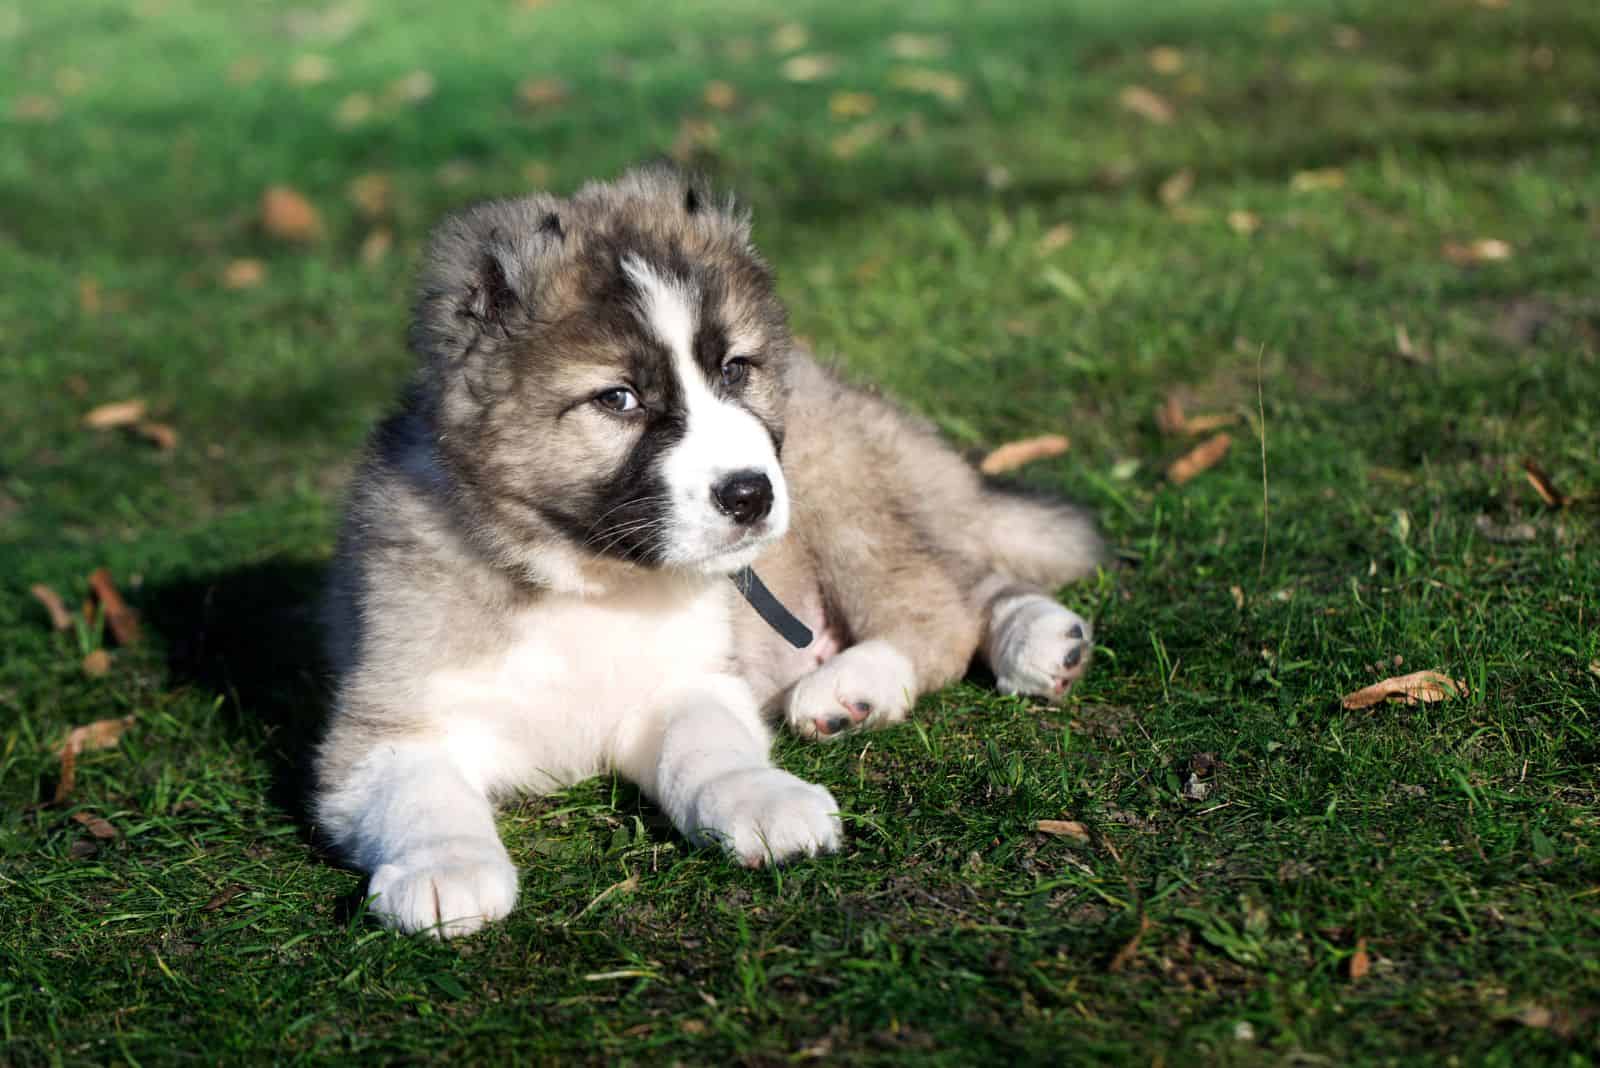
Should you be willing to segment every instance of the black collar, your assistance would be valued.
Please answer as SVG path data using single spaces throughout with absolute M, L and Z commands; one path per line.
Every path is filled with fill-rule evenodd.
M 790 644 L 798 649 L 806 648 L 813 642 L 812 631 L 787 609 L 772 593 L 751 568 L 747 566 L 729 576 L 740 592 L 762 619 Z

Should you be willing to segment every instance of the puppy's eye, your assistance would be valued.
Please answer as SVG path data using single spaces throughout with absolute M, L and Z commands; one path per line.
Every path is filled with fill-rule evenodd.
M 751 361 L 743 357 L 734 357 L 726 361 L 722 366 L 721 372 L 722 382 L 725 387 L 735 387 L 743 383 L 747 376 Z
M 639 410 L 641 406 L 639 399 L 633 391 L 625 387 L 613 387 L 598 394 L 594 399 L 595 403 L 608 411 L 619 414 L 629 413 Z

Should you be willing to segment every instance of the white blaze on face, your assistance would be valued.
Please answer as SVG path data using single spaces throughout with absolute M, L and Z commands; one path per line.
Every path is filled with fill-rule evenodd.
M 688 282 L 662 276 L 640 258 L 631 255 L 623 260 L 623 269 L 638 290 L 640 319 L 669 351 L 685 404 L 685 434 L 665 455 L 662 474 L 672 501 L 665 563 L 714 573 L 734 571 L 754 561 L 763 547 L 785 534 L 789 520 L 789 505 L 785 480 L 768 431 L 751 412 L 716 395 L 693 356 L 693 340 L 698 324 L 699 292 Z M 716 507 L 711 489 L 734 472 L 757 471 L 765 474 L 772 485 L 773 501 L 767 518 L 748 527 L 739 527 Z

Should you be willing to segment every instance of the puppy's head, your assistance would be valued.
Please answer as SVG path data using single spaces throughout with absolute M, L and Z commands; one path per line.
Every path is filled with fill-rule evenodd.
M 769 271 L 750 244 L 748 218 L 729 200 L 715 200 L 696 180 L 667 169 L 647 169 L 585 187 L 568 200 L 544 195 L 483 204 L 444 222 L 436 233 L 423 272 L 412 333 L 434 417 L 439 453 L 464 499 L 476 533 L 513 560 L 552 550 L 552 540 L 577 557 L 718 574 L 745 566 L 788 528 L 790 499 L 779 459 L 783 440 L 784 364 L 791 343 Z

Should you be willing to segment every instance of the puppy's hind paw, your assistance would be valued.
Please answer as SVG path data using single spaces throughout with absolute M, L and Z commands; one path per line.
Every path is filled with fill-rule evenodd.
M 914 700 L 916 681 L 914 669 L 909 660 L 886 641 L 870 640 L 846 649 L 800 680 L 792 687 L 785 706 L 785 718 L 791 730 L 803 737 L 817 739 L 835 738 L 859 730 L 888 726 L 905 720 Z
M 1086 620 L 1047 597 L 1030 595 L 997 607 L 985 645 L 999 692 L 1059 700 L 1087 670 L 1093 651 L 1093 630 Z

